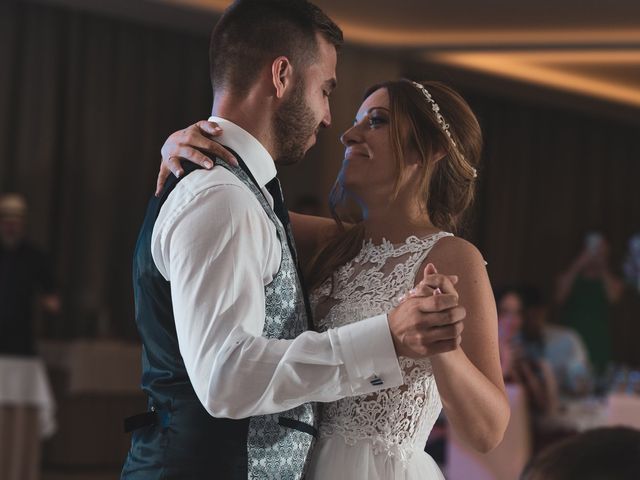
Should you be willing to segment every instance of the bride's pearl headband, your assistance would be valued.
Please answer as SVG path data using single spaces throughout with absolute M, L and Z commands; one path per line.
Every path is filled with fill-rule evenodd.
M 460 155 L 464 158 L 462 154 L 459 150 L 456 143 L 453 138 L 449 130 L 449 124 L 445 120 L 443 116 L 440 112 L 440 108 L 437 102 L 433 98 L 429 91 L 421 84 L 412 80 L 411 82 L 417 89 L 421 91 L 424 96 L 431 105 L 432 110 L 442 130 L 448 137 L 453 147 L 457 150 Z M 472 168 L 474 178 L 478 177 L 477 176 L 477 171 L 474 167 L 470 167 Z

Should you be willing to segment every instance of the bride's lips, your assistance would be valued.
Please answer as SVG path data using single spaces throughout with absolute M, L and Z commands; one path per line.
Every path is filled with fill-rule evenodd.
M 348 160 L 349 159 L 356 157 L 363 157 L 368 158 L 368 156 L 366 153 L 359 151 L 347 149 L 345 152 L 345 154 L 344 158 Z

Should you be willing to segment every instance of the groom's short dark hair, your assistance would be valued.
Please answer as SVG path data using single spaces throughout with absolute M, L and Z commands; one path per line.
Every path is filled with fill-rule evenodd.
M 306 0 L 236 0 L 224 13 L 212 32 L 209 51 L 211 80 L 214 93 L 218 89 L 229 89 L 237 94 L 245 93 L 256 79 L 260 70 L 269 62 L 281 55 L 289 58 L 295 68 L 304 68 L 315 60 L 318 50 L 315 33 L 319 33 L 339 50 L 343 42 L 342 30 L 319 8 Z

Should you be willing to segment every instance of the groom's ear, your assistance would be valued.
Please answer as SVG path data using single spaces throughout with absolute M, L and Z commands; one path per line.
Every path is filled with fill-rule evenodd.
M 281 99 L 283 98 L 287 90 L 291 88 L 293 79 L 293 68 L 288 58 L 284 56 L 280 56 L 273 61 L 271 70 L 272 76 L 272 80 L 275 90 L 275 94 L 276 98 Z

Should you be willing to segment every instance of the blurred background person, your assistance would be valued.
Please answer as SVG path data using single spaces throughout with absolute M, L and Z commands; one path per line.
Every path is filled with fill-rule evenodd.
M 610 427 L 594 429 L 564 440 L 546 448 L 530 463 L 521 476 L 519 480 L 637 480 L 640 476 L 640 431 L 634 429 L 622 427 Z
M 583 342 L 579 335 L 571 328 L 548 322 L 549 308 L 540 289 L 533 286 L 524 286 L 520 288 L 524 306 L 522 327 L 520 336 L 523 349 L 527 358 L 531 358 L 548 363 L 552 370 L 558 386 L 558 392 L 561 397 L 583 396 L 591 392 L 593 384 L 591 376 L 591 369 L 587 352 Z
M 504 287 L 496 291 L 495 296 L 497 306 L 499 334 L 499 345 L 501 364 L 504 378 L 511 380 L 513 376 L 512 372 L 514 357 L 518 348 L 519 334 L 522 327 L 523 319 L 523 304 L 519 293 L 515 287 Z
M 43 362 L 36 355 L 35 313 L 37 307 L 46 312 L 56 314 L 60 311 L 60 302 L 55 292 L 52 272 L 47 256 L 25 238 L 27 218 L 27 203 L 21 195 L 13 193 L 0 195 L 0 442 L 2 449 L 0 456 L 0 480 L 32 480 L 38 477 L 41 440 L 53 434 L 56 428 L 54 413 L 55 405 Z
M 530 409 L 533 417 L 553 414 L 557 411 L 558 399 L 557 382 L 551 365 L 542 357 L 531 355 L 527 349 L 523 339 L 523 326 L 525 322 L 524 317 L 530 306 L 525 303 L 527 299 L 520 287 L 508 286 L 496 291 L 496 301 L 498 312 L 499 344 L 502 370 L 505 382 L 520 384 L 526 392 Z
M 640 233 L 636 233 L 629 238 L 626 258 L 623 267 L 625 278 L 630 286 L 638 293 L 640 293 Z
M 30 356 L 36 354 L 35 337 L 35 312 L 37 307 L 41 307 L 44 312 L 51 314 L 59 314 L 61 305 L 56 291 L 49 258 L 45 253 L 25 238 L 28 207 L 23 196 L 13 193 L 0 195 L 0 354 Z
M 596 374 L 601 374 L 612 359 L 611 331 L 609 322 L 611 307 L 621 299 L 624 287 L 622 280 L 612 273 L 609 264 L 609 244 L 600 232 L 590 232 L 585 237 L 584 248 L 568 269 L 558 277 L 556 292 L 556 300 L 560 308 L 561 323 L 575 329 L 583 339 Z

